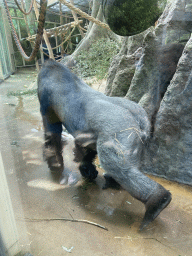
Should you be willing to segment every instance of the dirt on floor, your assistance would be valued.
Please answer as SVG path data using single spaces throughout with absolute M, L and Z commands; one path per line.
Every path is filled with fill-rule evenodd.
M 20 239 L 20 246 L 22 254 L 29 252 L 35 256 L 56 256 L 69 255 L 88 256 L 92 255 L 97 256 L 109 255 L 118 256 L 180 256 L 192 256 L 192 187 L 179 184 L 155 177 L 151 177 L 172 192 L 173 198 L 169 206 L 142 232 L 138 231 L 145 209 L 143 204 L 129 195 L 126 191 L 109 189 L 103 191 L 104 179 L 98 161 L 96 163 L 98 167 L 99 175 L 94 183 L 87 183 L 82 179 L 74 186 L 59 185 L 59 177 L 50 172 L 42 156 L 43 134 L 42 121 L 40 116 L 38 99 L 36 94 L 23 95 L 16 92 L 36 89 L 36 71 L 32 68 L 19 70 L 12 76 L 0 84 L 0 109 L 1 143 L 0 148 L 7 180 L 9 187 L 15 217 Z M 78 165 L 71 164 L 73 151 L 69 148 L 64 151 L 65 164 L 74 171 L 78 173 Z M 94 83 L 94 88 L 103 91 L 104 84 Z

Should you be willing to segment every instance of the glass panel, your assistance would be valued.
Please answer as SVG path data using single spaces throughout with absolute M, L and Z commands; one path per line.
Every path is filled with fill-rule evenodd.
M 0 60 L 2 64 L 2 66 L 3 74 L 4 78 L 10 74 L 11 70 L 11 65 L 8 52 L 7 40 L 6 39 L 5 30 L 3 22 L 2 12 L 0 8 Z

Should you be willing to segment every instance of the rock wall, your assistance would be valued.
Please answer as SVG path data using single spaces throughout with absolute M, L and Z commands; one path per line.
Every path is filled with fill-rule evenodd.
M 143 171 L 154 174 L 183 183 L 192 185 L 192 37 L 188 42 L 178 63 L 176 71 L 160 104 L 160 107 L 157 113 L 154 126 L 153 137 L 150 142 L 144 160 Z
M 192 40 L 191 34 L 192 30 L 192 4 L 191 0 L 174 0 L 169 2 L 164 12 L 158 21 L 155 28 L 150 28 L 141 34 L 123 39 L 123 44 L 120 52 L 114 59 L 110 67 L 106 90 L 106 94 L 112 96 L 122 96 L 137 102 L 144 107 L 148 114 L 151 124 L 151 138 L 143 159 L 143 171 L 150 173 L 183 183 L 192 185 L 192 122 L 190 116 L 192 113 Z

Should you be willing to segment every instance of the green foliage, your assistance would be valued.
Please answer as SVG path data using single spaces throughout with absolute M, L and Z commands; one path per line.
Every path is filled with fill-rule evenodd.
M 82 50 L 78 57 L 76 58 L 77 62 L 77 63 L 74 69 L 73 69 L 75 73 L 77 73 L 84 77 L 89 77 L 96 76 L 97 79 L 103 79 L 107 73 L 110 65 L 111 59 L 118 53 L 119 49 L 119 47 L 116 42 L 110 40 L 110 39 L 103 38 L 94 42 L 89 49 L 90 50 Z
M 123 36 L 128 36 L 132 35 L 137 34 L 145 30 L 154 24 L 157 20 L 163 11 L 166 4 L 167 0 L 114 0 L 105 6 L 105 17 L 111 29 L 116 33 Z

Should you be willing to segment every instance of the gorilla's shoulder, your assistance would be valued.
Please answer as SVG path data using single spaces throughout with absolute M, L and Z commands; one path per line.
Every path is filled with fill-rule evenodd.
M 64 64 L 54 61 L 56 60 L 50 59 L 48 60 L 42 65 L 42 69 L 53 69 L 51 70 L 55 69 L 58 70 L 62 70 L 69 71 L 69 70 Z

